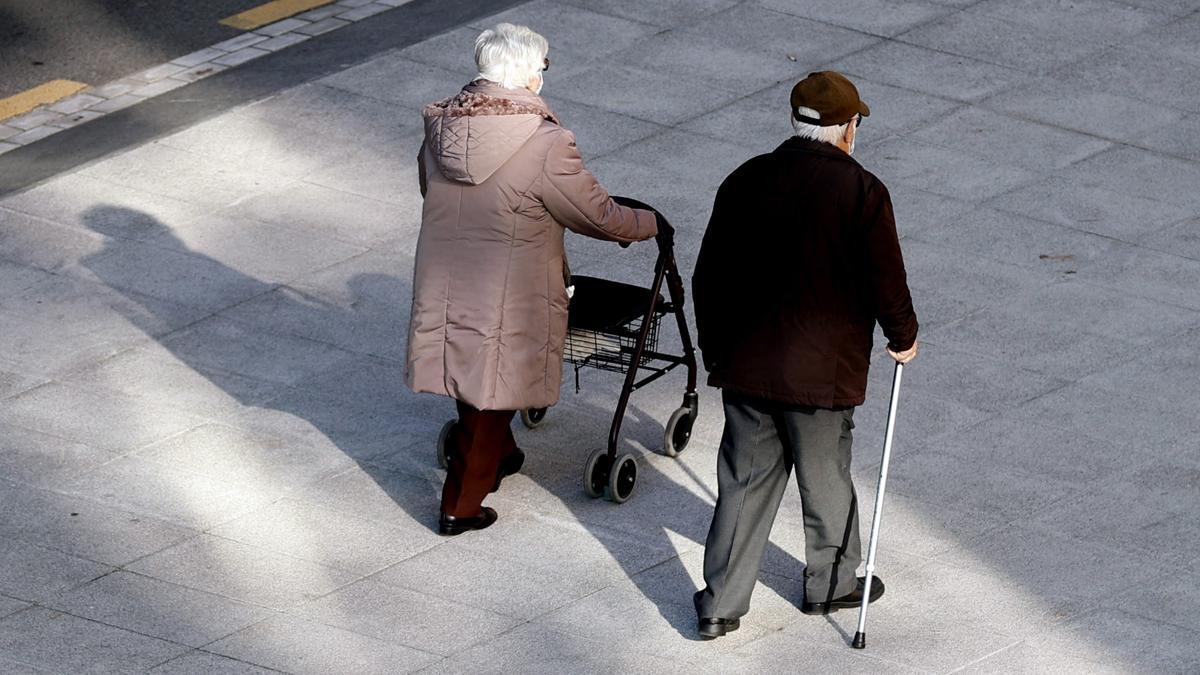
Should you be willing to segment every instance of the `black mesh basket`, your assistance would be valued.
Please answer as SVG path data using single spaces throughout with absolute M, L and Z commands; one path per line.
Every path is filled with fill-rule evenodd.
M 564 347 L 564 359 L 575 366 L 576 370 L 586 367 L 624 373 L 634 366 L 633 359 L 639 334 L 652 298 L 652 290 L 615 281 L 575 275 L 571 280 L 575 290 L 570 305 L 567 336 Z M 649 354 L 657 350 L 659 326 L 662 316 L 672 308 L 660 297 L 652 315 L 641 362 L 635 365 L 641 367 L 653 359 Z

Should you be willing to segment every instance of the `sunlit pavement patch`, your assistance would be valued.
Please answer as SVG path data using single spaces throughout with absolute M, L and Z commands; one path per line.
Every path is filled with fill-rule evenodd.
M 0 155 L 30 144 L 64 130 L 134 105 L 221 72 L 408 3 L 411 0 L 343 0 L 332 4 L 327 4 L 258 28 L 249 32 L 109 83 L 89 89 L 80 83 L 69 83 L 73 88 L 67 92 L 61 84 L 49 83 L 19 95 L 23 98 L 35 93 L 41 105 L 13 117 L 0 122 Z M 55 85 L 54 91 L 38 91 L 51 84 Z

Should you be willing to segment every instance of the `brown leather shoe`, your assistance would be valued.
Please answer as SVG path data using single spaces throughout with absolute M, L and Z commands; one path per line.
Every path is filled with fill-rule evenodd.
M 479 515 L 472 517 L 455 517 L 444 514 L 440 516 L 438 533 L 443 536 L 455 536 L 468 531 L 485 529 L 495 523 L 498 518 L 497 511 L 488 507 L 482 507 Z

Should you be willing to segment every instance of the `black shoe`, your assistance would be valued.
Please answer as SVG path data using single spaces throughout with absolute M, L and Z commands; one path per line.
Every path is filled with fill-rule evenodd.
M 497 492 L 503 479 L 519 472 L 523 464 L 526 455 L 518 448 L 511 454 L 501 461 L 496 480 L 491 492 Z
M 498 518 L 496 511 L 488 507 L 482 507 L 479 515 L 474 517 L 461 517 L 457 518 L 443 513 L 439 521 L 439 534 L 443 536 L 455 536 L 468 531 L 485 529 L 495 523 Z
M 740 626 L 740 619 L 710 618 L 700 618 L 698 624 L 698 631 L 701 636 L 710 639 L 723 636 L 730 632 L 736 631 Z
M 822 615 L 831 613 L 842 608 L 855 608 L 861 606 L 865 585 L 865 577 L 858 577 L 857 587 L 853 591 L 831 601 L 827 602 L 802 602 L 801 612 L 807 615 Z M 876 602 L 884 593 L 884 585 L 880 577 L 873 577 L 869 602 Z

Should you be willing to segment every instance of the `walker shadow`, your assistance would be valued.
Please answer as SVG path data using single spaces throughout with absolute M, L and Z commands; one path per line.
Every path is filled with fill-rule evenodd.
M 360 351 L 346 352 L 362 362 L 347 370 L 342 364 L 316 371 L 294 383 L 277 383 L 275 396 L 253 398 L 228 385 L 228 374 L 248 376 L 243 356 L 221 331 L 197 332 L 182 340 L 177 336 L 209 321 L 225 321 L 221 313 L 256 298 L 271 296 L 270 314 L 287 318 L 287 326 L 247 325 L 249 332 L 278 336 L 278 345 L 270 357 L 274 363 L 303 368 L 310 354 L 297 345 L 310 344 L 312 329 L 365 321 L 352 310 L 365 295 L 388 298 L 381 311 L 406 320 L 410 284 L 394 275 L 356 274 L 347 282 L 354 300 L 341 307 L 281 285 L 259 280 L 206 255 L 190 250 L 167 226 L 143 212 L 118 207 L 94 207 L 84 219 L 97 233 L 120 236 L 134 228 L 142 242 L 154 237 L 154 246 L 142 250 L 161 250 L 165 261 L 183 253 L 205 261 L 206 283 L 222 289 L 239 289 L 238 297 L 195 324 L 161 336 L 149 327 L 156 307 L 131 288 L 130 269 L 99 262 L 129 241 L 111 238 L 105 249 L 81 261 L 99 279 L 134 302 L 143 312 L 128 312 L 127 319 L 150 335 L 173 356 L 248 408 L 278 411 L 307 422 L 361 468 L 389 498 L 417 522 L 432 530 L 436 525 L 440 502 L 439 474 L 434 451 L 437 428 L 454 410 L 433 397 L 417 397 L 405 388 L 400 360 Z M 606 549 L 675 630 L 688 639 L 698 640 L 691 594 L 696 590 L 680 558 L 674 555 L 651 568 L 666 569 L 667 584 L 646 575 L 647 569 L 628 560 L 605 521 L 618 520 L 620 529 L 653 548 L 673 552 L 670 531 L 703 546 L 713 505 L 643 460 L 639 462 L 639 487 L 631 502 L 621 506 L 585 497 L 579 479 L 589 449 L 602 446 L 605 438 L 571 438 L 572 451 L 551 466 L 554 475 L 534 475 L 532 480 L 560 500 Z M 657 449 L 663 434 L 663 425 L 636 405 L 636 395 L 628 410 L 622 432 L 624 450 L 634 438 L 647 448 Z M 768 576 L 764 583 L 797 606 L 802 600 L 795 591 L 805 565 L 771 542 L 768 555 L 782 561 L 794 578 Z M 611 420 L 611 409 L 569 398 L 551 412 L 550 424 L 563 424 L 574 416 Z M 521 435 L 532 458 L 548 450 L 536 431 Z M 664 395 L 670 385 L 665 382 L 646 392 Z M 402 345 L 404 333 L 395 335 L 395 345 Z M 137 261 L 154 267 L 164 261 Z M 636 528 L 628 527 L 636 513 Z M 687 452 L 701 452 L 694 444 Z M 653 508 L 663 502 L 671 508 Z
M 163 335 L 150 329 L 157 306 L 131 288 L 136 270 L 100 261 L 128 242 L 110 238 L 104 249 L 81 261 L 102 281 L 132 301 L 142 312 L 130 311 L 125 318 L 153 337 L 176 358 L 248 409 L 277 410 L 309 423 L 375 481 L 386 494 L 417 521 L 428 527 L 436 522 L 439 496 L 432 469 L 418 480 L 399 480 L 395 473 L 367 460 L 412 443 L 403 436 L 428 421 L 424 410 L 405 410 L 405 399 L 413 399 L 403 386 L 402 365 L 393 359 L 312 339 L 312 333 L 297 328 L 343 327 L 364 321 L 353 309 L 384 300 L 394 317 L 407 316 L 408 282 L 395 276 L 373 273 L 355 274 L 347 283 L 353 300 L 338 306 L 283 285 L 258 280 L 211 257 L 188 249 L 168 227 L 145 213 L 124 208 L 102 206 L 91 209 L 83 218 L 90 228 L 104 235 L 136 226 L 142 242 L 154 237 L 154 247 L 144 246 L 141 251 L 162 250 L 162 261 L 139 260 L 135 263 L 159 268 L 183 253 L 204 261 L 204 283 L 216 289 L 238 289 L 237 298 L 193 324 Z M 209 322 L 239 322 L 221 315 L 232 307 L 268 296 L 271 316 L 286 317 L 288 325 L 275 330 L 259 323 L 244 326 L 247 341 L 267 341 L 271 351 L 261 357 L 273 368 L 308 370 L 308 374 L 294 382 L 264 381 L 272 391 L 264 396 L 260 390 L 253 396 L 230 384 L 230 375 L 263 380 L 236 341 L 244 336 L 230 336 L 228 330 L 194 330 Z M 325 369 L 308 363 L 313 357 L 313 345 L 345 358 Z M 236 426 L 247 420 L 218 420 Z

